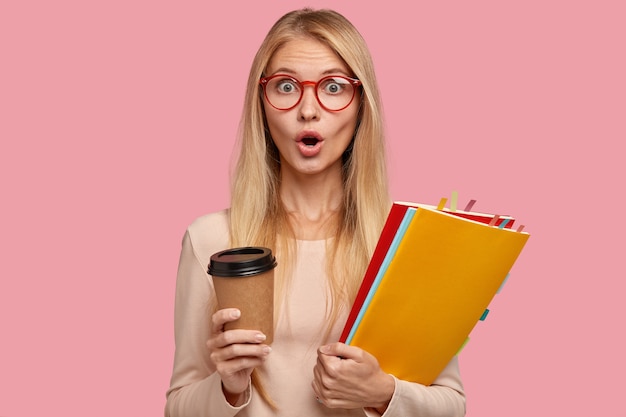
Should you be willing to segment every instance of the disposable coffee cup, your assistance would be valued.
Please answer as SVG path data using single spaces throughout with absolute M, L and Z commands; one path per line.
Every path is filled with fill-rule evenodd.
M 241 312 L 240 318 L 232 322 L 226 323 L 225 330 L 239 329 L 260 330 L 267 338 L 264 343 L 270 344 L 273 340 L 274 283 L 274 269 L 277 263 L 270 249 L 262 247 L 239 247 L 217 252 L 211 256 L 208 273 L 212 276 L 219 308 L 238 308 Z

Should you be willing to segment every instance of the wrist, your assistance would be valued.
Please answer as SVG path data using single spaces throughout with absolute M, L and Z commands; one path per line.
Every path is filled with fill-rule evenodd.
M 385 377 L 381 386 L 381 390 L 379 391 L 382 395 L 380 401 L 369 407 L 373 409 L 381 415 L 383 415 L 387 409 L 390 403 L 392 398 L 395 391 L 395 379 L 392 375 L 388 374 L 384 374 Z
M 385 412 L 389 404 L 389 401 L 384 404 L 378 407 L 372 407 L 376 412 L 382 416 Z
M 245 396 L 243 392 L 238 393 L 229 391 L 224 385 L 222 382 L 222 391 L 226 400 L 231 406 L 236 407 L 241 406 L 245 401 Z

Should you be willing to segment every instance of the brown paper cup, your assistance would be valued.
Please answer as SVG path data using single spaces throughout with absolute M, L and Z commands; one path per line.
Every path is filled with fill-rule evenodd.
M 234 329 L 240 329 L 259 330 L 268 337 L 264 343 L 269 344 L 273 341 L 274 279 L 274 269 L 276 265 L 276 261 L 270 249 L 261 247 L 242 247 L 230 249 L 216 253 L 211 256 L 208 272 L 212 276 L 219 308 L 238 308 L 241 312 L 241 316 L 238 320 L 225 324 L 225 330 Z

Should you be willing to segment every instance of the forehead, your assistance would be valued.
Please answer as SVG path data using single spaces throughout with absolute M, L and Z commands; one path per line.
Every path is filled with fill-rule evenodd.
M 327 45 L 320 41 L 310 37 L 299 37 L 287 42 L 276 51 L 270 60 L 267 67 L 267 75 L 271 75 L 277 73 L 287 73 L 303 79 L 313 79 L 324 75 L 342 73 L 346 75 L 350 74 L 349 68 L 341 58 Z

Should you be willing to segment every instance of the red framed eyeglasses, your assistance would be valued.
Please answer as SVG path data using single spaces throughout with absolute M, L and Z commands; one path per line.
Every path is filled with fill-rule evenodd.
M 263 89 L 265 98 L 270 105 L 279 110 L 290 110 L 297 106 L 302 99 L 305 86 L 312 86 L 315 92 L 315 96 L 320 105 L 326 110 L 333 112 L 341 111 L 349 106 L 354 99 L 357 88 L 362 84 L 360 80 L 338 75 L 332 75 L 324 77 L 316 82 L 312 81 L 300 81 L 290 75 L 284 74 L 276 74 L 271 76 L 261 78 L 259 82 Z

